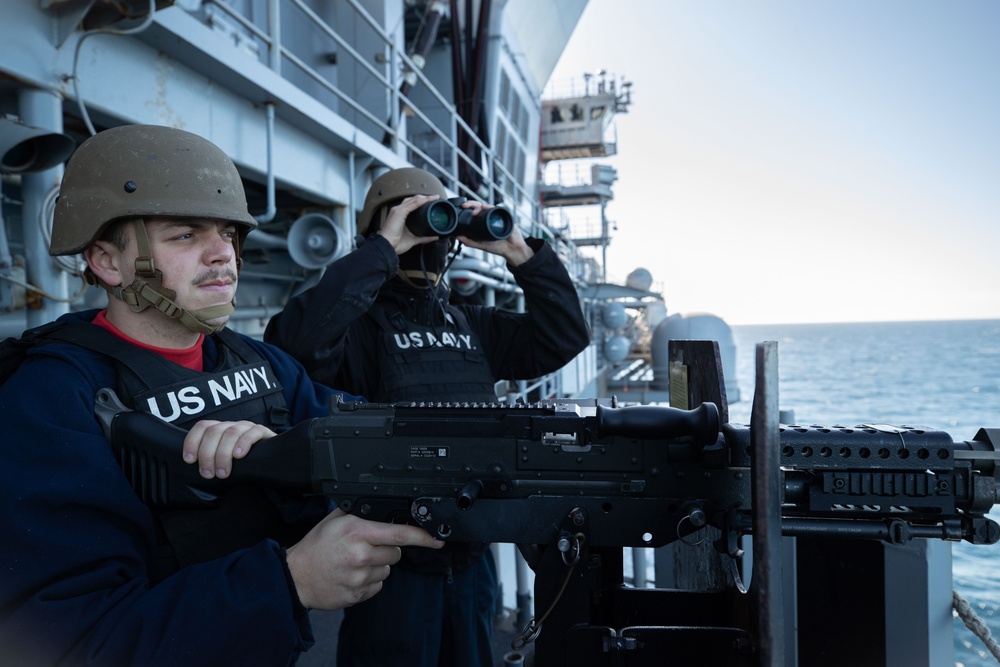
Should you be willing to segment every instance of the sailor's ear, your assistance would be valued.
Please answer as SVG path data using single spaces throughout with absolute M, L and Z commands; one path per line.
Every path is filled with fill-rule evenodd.
M 111 286 L 123 285 L 125 278 L 121 271 L 122 253 L 113 243 L 101 240 L 96 240 L 83 251 L 83 255 L 91 271 L 104 283 Z

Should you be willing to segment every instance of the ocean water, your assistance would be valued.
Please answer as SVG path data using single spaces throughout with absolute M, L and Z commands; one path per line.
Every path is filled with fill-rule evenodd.
M 736 372 L 743 400 L 730 406 L 730 422 L 749 423 L 754 379 L 755 347 L 758 342 L 778 341 L 779 404 L 783 410 L 792 410 L 798 423 L 846 424 L 877 423 L 927 426 L 948 432 L 955 441 L 971 440 L 980 427 L 1000 427 L 1000 320 L 861 323 L 732 326 L 737 349 Z M 1000 545 L 974 546 L 963 542 L 953 546 L 953 585 L 989 627 L 994 637 L 1000 641 Z M 955 618 L 955 665 L 976 667 L 998 664 L 979 639 Z M 995 508 L 991 516 L 1000 521 L 1000 512 Z

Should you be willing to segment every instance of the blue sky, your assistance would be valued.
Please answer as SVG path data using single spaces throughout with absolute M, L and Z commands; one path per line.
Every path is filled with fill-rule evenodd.
M 622 279 L 639 265 L 651 271 L 670 312 L 712 312 L 733 324 L 758 323 L 1000 318 L 1000 38 L 1000 3 L 995 0 L 821 0 L 590 0 L 552 78 L 553 83 L 602 69 L 633 82 L 632 109 L 617 119 L 618 155 L 601 161 L 617 168 L 619 179 L 607 214 L 619 228 L 608 251 L 609 275 Z

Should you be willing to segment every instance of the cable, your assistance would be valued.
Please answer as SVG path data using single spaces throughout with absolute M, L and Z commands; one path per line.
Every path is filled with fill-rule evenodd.
M 89 286 L 84 282 L 82 287 L 73 297 L 63 298 L 52 295 L 37 287 L 31 284 L 0 273 L 0 279 L 5 280 L 11 283 L 19 286 L 27 290 L 38 294 L 53 301 L 67 303 L 73 303 L 83 296 Z
M 98 134 L 91 121 L 84 102 L 79 91 L 79 82 L 77 71 L 81 48 L 86 39 L 93 35 L 100 34 L 117 35 L 121 36 L 135 34 L 143 31 L 151 25 L 156 11 L 156 0 L 149 0 L 149 10 L 145 19 L 142 23 L 135 27 L 123 30 L 113 30 L 102 28 L 84 32 L 76 44 L 74 52 L 71 77 L 73 84 L 73 88 L 80 112 L 82 118 L 91 136 Z
M 45 196 L 39 211 L 38 225 L 46 247 L 51 247 L 51 241 L 55 207 L 59 192 L 59 186 L 54 186 Z M 72 275 L 83 277 L 85 264 L 81 256 L 79 254 L 70 256 L 52 256 L 52 261 L 62 270 Z M 40 291 L 34 288 L 33 291 Z

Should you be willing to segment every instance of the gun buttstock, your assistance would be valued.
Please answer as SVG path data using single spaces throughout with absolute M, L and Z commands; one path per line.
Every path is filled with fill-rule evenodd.
M 320 484 L 314 480 L 310 433 L 313 420 L 309 420 L 282 434 L 258 442 L 244 458 L 234 461 L 231 475 L 224 479 L 203 479 L 197 465 L 185 463 L 182 458 L 182 450 L 187 431 L 163 421 L 148 413 L 130 410 L 123 405 L 113 390 L 102 389 L 97 392 L 95 411 L 129 483 L 144 502 L 152 506 L 178 508 L 210 505 L 230 489 L 237 486 L 256 485 L 302 493 L 315 492 Z

